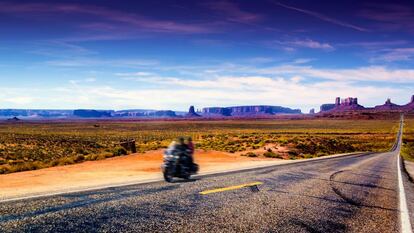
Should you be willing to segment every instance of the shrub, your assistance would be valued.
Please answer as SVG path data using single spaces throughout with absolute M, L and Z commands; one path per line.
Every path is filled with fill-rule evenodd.
M 74 160 L 75 163 L 77 163 L 85 160 L 85 156 L 81 155 L 77 155 Z
M 299 154 L 295 151 L 288 151 L 289 156 L 296 156 Z
M 258 157 L 258 155 L 252 152 L 248 152 L 245 156 L 250 157 Z
M 324 152 L 319 152 L 318 154 L 317 152 L 317 157 L 326 156 L 329 154 Z
M 69 157 L 65 157 L 67 158 L 63 158 L 59 159 L 58 165 L 68 165 L 73 164 L 75 163 L 73 158 Z
M 115 147 L 113 151 L 113 156 L 127 155 L 127 152 L 124 148 L 120 147 Z
M 50 166 L 56 166 L 60 163 L 59 162 L 58 160 L 54 160 L 50 162 Z
M 272 152 L 267 151 L 266 153 L 265 151 L 264 155 L 263 153 L 264 157 L 269 158 L 281 158 L 281 156 L 279 154 Z
M 9 169 L 6 167 L 0 167 L 0 174 L 4 174 L 9 173 Z

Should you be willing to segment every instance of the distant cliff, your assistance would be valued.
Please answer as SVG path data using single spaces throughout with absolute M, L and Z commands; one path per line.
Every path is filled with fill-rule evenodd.
M 378 105 L 372 108 L 367 108 L 363 106 L 358 104 L 358 98 L 349 97 L 344 99 L 340 99 L 340 97 L 337 97 L 334 104 L 325 104 L 321 105 L 320 110 L 321 113 L 326 112 L 332 112 L 355 111 L 359 111 L 363 110 L 367 111 L 384 112 L 410 112 L 414 111 L 414 95 L 413 95 L 410 102 L 405 105 L 398 105 L 391 102 L 391 99 L 387 99 L 383 105 Z
M 391 99 L 387 99 L 385 103 L 382 105 L 378 105 L 374 107 L 374 110 L 385 111 L 393 111 L 402 109 L 402 106 L 395 104 L 391 102 Z
M 111 111 L 100 111 L 96 110 L 78 109 L 80 110 L 75 110 L 74 109 L 73 114 L 75 117 L 90 118 L 95 118 L 110 117 L 112 116 Z
M 223 107 L 210 107 L 202 109 L 202 115 L 211 116 L 217 115 L 220 116 L 253 116 L 260 115 L 291 114 L 301 114 L 301 109 L 294 109 L 278 106 L 257 105 L 259 106 L 245 106 Z
M 194 106 L 190 106 L 188 113 L 184 116 L 187 117 L 191 118 L 195 117 L 201 117 L 199 114 L 195 112 L 195 110 Z
M 335 108 L 336 105 L 334 104 L 322 104 L 320 107 L 320 112 L 324 112 L 329 111 Z
M 116 111 L 112 113 L 112 117 L 121 118 L 160 118 L 171 117 L 175 117 L 177 116 L 175 112 L 171 110 L 152 110 L 138 109 L 135 109 L 131 110 L 124 110 Z
M 321 105 L 320 111 L 323 112 L 332 111 L 330 112 L 341 111 L 347 111 L 362 110 L 366 109 L 363 106 L 358 104 L 358 98 L 350 97 L 344 99 L 340 99 L 340 97 L 337 97 L 334 104 L 325 104 Z
M 0 117 L 18 117 L 39 118 L 65 118 L 73 115 L 73 110 L 57 110 L 37 109 L 0 109 Z

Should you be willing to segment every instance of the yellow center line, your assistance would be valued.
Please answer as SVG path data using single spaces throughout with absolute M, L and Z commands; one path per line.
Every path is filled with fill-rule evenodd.
M 209 190 L 203 191 L 198 194 L 200 194 L 204 195 L 214 193 L 227 191 L 232 190 L 240 189 L 242 188 L 254 186 L 264 184 L 261 182 L 252 182 L 254 183 L 241 184 L 241 185 L 225 187 L 216 189 Z

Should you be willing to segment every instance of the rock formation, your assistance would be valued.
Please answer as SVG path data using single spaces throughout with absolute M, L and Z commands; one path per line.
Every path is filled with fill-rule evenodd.
M 259 106 L 245 106 L 223 107 L 215 107 L 203 108 L 202 114 L 208 116 L 216 116 L 214 115 L 223 116 L 237 116 L 241 117 L 246 116 L 269 115 L 282 114 L 301 114 L 301 109 L 292 109 L 279 106 L 257 105 Z
M 344 99 L 340 99 L 340 97 L 336 97 L 335 102 L 335 104 L 325 104 L 321 105 L 321 109 L 320 107 L 321 112 L 334 111 L 347 111 L 362 110 L 366 109 L 364 107 L 358 104 L 358 98 L 350 97 Z
M 194 106 L 190 106 L 188 113 L 184 116 L 187 117 L 200 117 L 200 115 L 195 112 L 195 110 Z
M 330 112 L 353 111 L 360 111 L 360 110 L 380 112 L 414 112 L 414 94 L 411 98 L 411 102 L 407 104 L 403 105 L 398 105 L 393 103 L 389 97 L 383 105 L 378 105 L 373 108 L 366 108 L 358 104 L 358 99 L 350 97 L 340 100 L 339 96 L 335 100 L 335 104 L 325 104 L 321 105 L 320 109 L 322 113 L 325 112 Z
M 162 118 L 176 117 L 176 115 L 174 111 L 170 110 L 159 110 L 161 111 L 157 111 L 149 113 L 145 116 L 149 117 Z
M 7 119 L 7 121 L 16 121 L 14 122 L 19 121 L 20 121 L 20 119 L 16 117 L 11 118 Z
M 340 104 L 340 97 L 336 97 L 335 102 L 335 106 L 339 106 Z
M 159 110 L 139 109 L 131 109 L 129 110 L 124 110 L 116 111 L 112 113 L 112 117 L 121 118 L 160 118 L 177 117 L 176 113 L 174 111 L 170 110 Z
M 73 112 L 72 110 L 62 110 L 32 109 L 0 109 L 0 118 L 3 117 L 15 117 L 13 116 L 24 118 L 66 118 L 72 116 Z
M 74 110 L 73 113 L 74 116 L 84 118 L 96 118 L 109 117 L 113 116 L 111 114 L 111 111 L 101 111 L 95 110 L 89 109 L 91 110 L 82 109 L 78 109 L 80 110 Z
M 315 114 L 315 109 L 313 107 L 311 110 L 310 108 L 309 114 Z
M 335 104 L 322 104 L 320 107 L 320 112 L 326 112 L 331 110 L 335 108 L 335 106 L 338 106 Z
M 402 107 L 400 108 L 404 111 L 414 111 L 414 95 L 412 95 L 411 100 L 408 104 L 400 106 Z
M 390 98 L 389 97 L 383 105 L 378 105 L 374 107 L 375 110 L 386 111 L 388 110 L 389 111 L 401 110 L 402 108 L 401 106 L 396 104 L 392 103 Z
M 211 107 L 207 108 L 203 108 L 202 110 L 202 114 L 205 115 L 211 116 L 218 115 L 227 116 L 231 116 L 231 110 L 230 108 L 218 107 Z

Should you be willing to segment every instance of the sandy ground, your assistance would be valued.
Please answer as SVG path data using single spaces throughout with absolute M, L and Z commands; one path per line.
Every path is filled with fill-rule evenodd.
M 409 161 L 405 160 L 404 161 L 406 170 L 411 178 L 414 178 L 414 162 Z
M 102 186 L 120 183 L 129 183 L 162 178 L 160 167 L 162 160 L 162 149 L 141 154 L 135 154 L 98 161 L 90 161 L 73 165 L 55 167 L 32 171 L 0 175 L 0 199 L 23 196 L 30 196 L 35 194 L 56 192 L 74 189 Z M 213 151 L 207 152 L 200 150 L 196 151 L 195 162 L 200 165 L 200 174 L 214 172 L 238 169 L 270 164 L 277 162 L 277 159 L 253 158 L 244 157 L 239 155 Z

